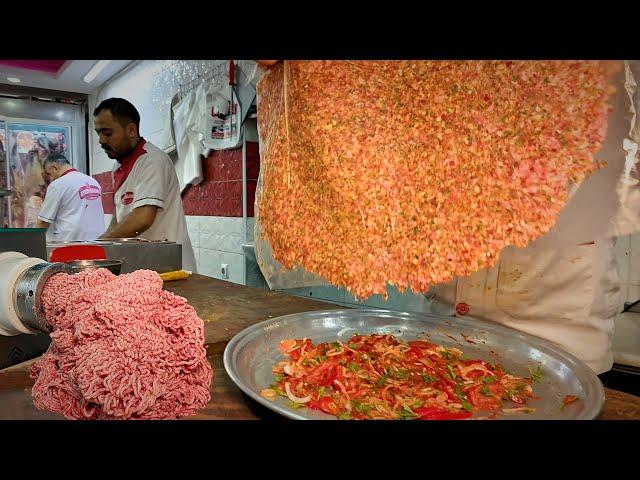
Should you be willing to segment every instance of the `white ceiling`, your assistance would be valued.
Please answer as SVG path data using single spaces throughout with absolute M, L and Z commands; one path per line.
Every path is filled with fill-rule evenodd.
M 132 63 L 132 60 L 112 60 L 98 76 L 90 83 L 83 82 L 83 78 L 98 60 L 69 60 L 55 75 L 18 68 L 0 65 L 0 84 L 5 84 L 71 92 L 88 94 L 95 93 L 101 85 Z M 22 80 L 18 84 L 9 82 L 6 77 L 16 77 Z

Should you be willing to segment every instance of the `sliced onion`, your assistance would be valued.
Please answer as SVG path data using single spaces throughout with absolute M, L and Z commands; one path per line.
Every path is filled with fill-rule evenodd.
M 289 382 L 285 382 L 285 391 L 288 398 L 293 401 L 299 403 L 305 403 L 309 402 L 312 398 L 311 394 L 305 397 L 298 397 L 293 394 L 290 388 L 290 384 Z
M 511 413 L 522 412 L 529 413 L 533 413 L 537 410 L 535 408 L 527 407 L 516 407 L 514 408 L 504 408 L 501 410 L 505 413 Z
M 460 374 L 463 379 L 468 380 L 474 380 L 470 378 L 467 376 L 472 372 L 477 370 L 485 373 L 488 375 L 492 375 L 494 374 L 490 371 L 483 365 L 479 363 L 475 363 L 464 367 L 460 369 Z

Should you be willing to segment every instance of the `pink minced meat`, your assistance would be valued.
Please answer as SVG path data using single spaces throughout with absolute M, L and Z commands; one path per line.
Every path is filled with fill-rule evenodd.
M 142 269 L 119 277 L 104 269 L 71 274 L 57 274 L 48 281 L 41 297 L 45 315 L 54 330 L 51 334 L 52 342 L 47 352 L 32 367 L 30 374 L 35 381 L 32 391 L 35 406 L 39 409 L 58 412 L 71 419 L 173 419 L 193 414 L 209 402 L 212 373 L 204 345 L 204 323 L 184 298 L 163 290 L 163 281 L 156 272 Z

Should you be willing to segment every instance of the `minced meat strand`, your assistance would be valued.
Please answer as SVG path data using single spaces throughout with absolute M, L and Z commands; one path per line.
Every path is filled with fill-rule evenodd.
M 204 323 L 184 298 L 163 290 L 163 281 L 155 271 L 143 270 L 118 276 L 104 269 L 70 275 L 63 273 L 53 276 L 46 284 L 41 298 L 46 319 L 55 328 L 51 334 L 52 342 L 47 352 L 31 367 L 30 374 L 35 381 L 32 391 L 35 406 L 39 409 L 58 412 L 70 419 L 173 419 L 194 414 L 209 402 L 212 373 L 204 345 Z

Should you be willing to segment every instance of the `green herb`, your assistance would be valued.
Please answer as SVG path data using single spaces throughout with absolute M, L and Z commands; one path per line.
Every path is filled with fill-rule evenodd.
M 455 372 L 455 371 L 452 366 L 448 364 L 447 367 L 451 376 L 452 380 L 456 381 L 455 380 L 457 376 Z
M 348 412 L 344 411 L 346 412 L 341 412 L 337 415 L 338 419 L 343 420 L 350 420 L 352 419 L 351 415 Z
M 434 383 L 438 381 L 438 378 L 436 377 L 424 374 L 421 374 L 421 377 L 425 383 Z
M 373 406 L 369 404 L 365 404 L 359 401 L 355 400 L 351 402 L 357 412 L 360 413 L 366 413 L 371 410 Z
M 529 370 L 531 377 L 534 382 L 537 382 L 541 380 L 542 374 L 542 370 L 540 365 L 539 364 L 535 370 L 533 370 L 530 366 Z
M 444 358 L 448 360 L 454 358 L 455 356 L 453 353 L 446 349 L 443 350 L 439 352 Z
M 471 412 L 473 409 L 466 396 L 462 391 L 459 384 L 457 384 L 455 389 L 455 393 L 456 397 L 460 400 L 462 405 L 464 409 Z
M 492 396 L 492 394 L 488 387 L 487 386 L 483 386 L 481 389 L 481 393 L 486 396 Z
M 503 399 L 507 400 L 511 400 L 511 397 L 515 396 L 516 392 L 514 389 L 507 389 L 503 395 Z
M 366 361 L 368 361 L 370 357 L 365 353 L 362 353 L 361 356 L 362 359 Z
M 358 365 L 354 362 L 350 362 L 348 365 L 348 368 L 353 372 L 357 372 L 359 369 Z
M 282 396 L 287 396 L 285 392 L 279 386 L 275 384 L 273 384 L 268 387 L 276 391 L 276 393 Z
M 352 349 L 356 349 L 358 346 L 358 344 L 351 342 L 348 345 L 348 347 Z
M 388 376 L 387 374 L 383 374 L 375 383 L 375 385 L 378 387 L 384 387 L 386 383 L 386 380 Z
M 291 400 L 287 402 L 287 404 L 288 406 L 293 409 L 297 409 L 303 407 L 303 404 L 300 404 Z
M 490 376 L 488 377 L 487 377 L 482 380 L 484 384 L 486 384 L 493 383 L 497 381 L 497 378 L 494 376 Z
M 335 342 L 331 342 L 333 343 L 330 343 L 330 345 L 333 349 L 337 349 L 341 348 L 341 347 L 340 343 Z
M 399 370 L 389 371 L 390 376 L 395 379 L 405 379 L 408 373 L 407 371 Z
M 284 377 L 284 376 L 280 374 L 276 374 L 275 376 L 275 380 L 278 382 L 280 382 Z
M 413 419 L 418 417 L 418 416 L 410 407 L 405 405 L 402 410 L 398 412 L 398 415 L 400 419 L 407 420 Z
M 325 386 L 321 386 L 318 391 L 319 398 L 320 396 L 321 398 L 324 394 L 326 389 Z

